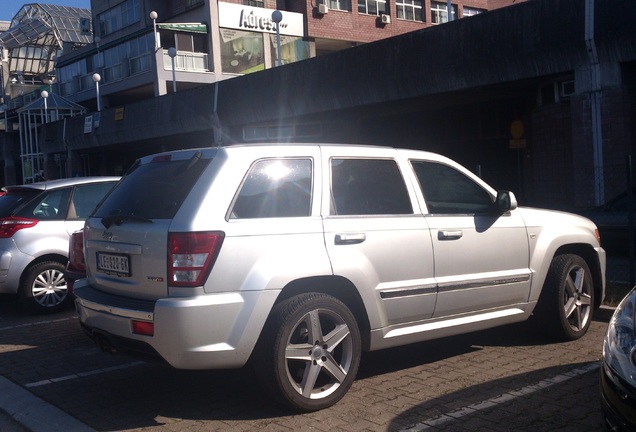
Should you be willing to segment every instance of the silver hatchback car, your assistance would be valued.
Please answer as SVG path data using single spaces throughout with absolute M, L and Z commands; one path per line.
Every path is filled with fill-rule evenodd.
M 96 206 L 118 181 L 120 177 L 77 177 L 68 179 L 53 180 L 24 185 L 6 186 L 2 188 L 3 194 L 0 198 L 0 293 L 19 294 L 20 298 L 34 311 L 43 313 L 59 311 L 70 301 L 63 275 L 68 256 L 69 240 L 70 234 L 83 227 L 85 219 L 89 216 Z
M 495 190 L 465 168 L 443 156 L 422 151 L 356 145 L 282 144 L 274 145 L 242 145 L 171 152 L 141 158 L 87 220 L 84 231 L 85 278 L 75 282 L 76 306 L 82 326 L 105 349 L 159 357 L 175 367 L 186 369 L 238 368 L 251 361 L 263 386 L 274 398 L 302 412 L 327 408 L 343 397 L 355 378 L 362 353 L 526 320 L 532 317 L 551 334 L 565 341 L 583 337 L 604 294 L 605 256 L 594 223 L 582 217 L 559 212 L 519 207 L 512 192 Z

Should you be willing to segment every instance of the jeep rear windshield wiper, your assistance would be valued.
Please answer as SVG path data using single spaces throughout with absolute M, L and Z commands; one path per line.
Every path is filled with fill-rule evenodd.
M 133 215 L 115 215 L 111 216 L 106 216 L 101 219 L 102 224 L 107 228 L 114 224 L 119 226 L 125 221 L 131 221 L 147 223 L 154 223 L 151 219 L 145 217 Z

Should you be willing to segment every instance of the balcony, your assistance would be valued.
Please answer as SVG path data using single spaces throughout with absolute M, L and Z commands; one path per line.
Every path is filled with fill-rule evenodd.
M 193 72 L 209 72 L 208 63 L 208 54 L 204 53 L 184 51 L 177 51 L 177 55 L 174 59 L 174 64 L 175 70 Z M 163 49 L 164 69 L 168 71 L 172 70 L 172 60 L 168 54 L 168 50 Z

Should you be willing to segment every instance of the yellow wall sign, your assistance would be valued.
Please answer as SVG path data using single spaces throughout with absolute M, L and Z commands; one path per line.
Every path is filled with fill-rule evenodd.
M 117 107 L 115 111 L 115 119 L 116 121 L 120 121 L 124 119 L 124 111 L 125 111 L 124 107 Z

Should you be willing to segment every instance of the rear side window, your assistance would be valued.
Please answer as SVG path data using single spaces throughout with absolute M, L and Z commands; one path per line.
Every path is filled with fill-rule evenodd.
M 97 209 L 94 217 L 126 216 L 150 219 L 172 219 L 204 170 L 208 165 L 211 159 L 202 159 L 197 152 L 191 159 L 183 160 L 173 160 L 169 157 L 157 157 L 151 162 L 138 165 L 132 168 Z
M 16 213 L 16 216 L 28 218 L 35 218 L 41 220 L 64 220 L 67 214 L 69 201 L 71 193 L 71 188 L 67 187 L 48 191 L 46 191 L 37 197 L 29 202 Z
M 331 214 L 338 215 L 353 215 L 412 214 L 413 210 L 405 183 L 397 165 L 394 160 L 371 159 L 333 159 L 331 163 L 332 175 L 332 197 Z
M 311 199 L 312 160 L 308 159 L 269 159 L 256 162 L 250 169 L 241 187 L 231 213 L 231 219 L 273 218 L 278 217 L 305 217 L 310 215 Z
M 43 191 L 32 189 L 23 189 L 21 190 L 11 190 L 4 195 L 0 196 L 0 217 L 8 217 L 19 207 L 26 203 L 42 192 Z
M 424 161 L 413 161 L 412 165 L 416 174 L 430 214 L 468 214 L 485 213 L 492 210 L 493 198 L 490 193 L 461 172 L 449 166 L 439 163 Z

